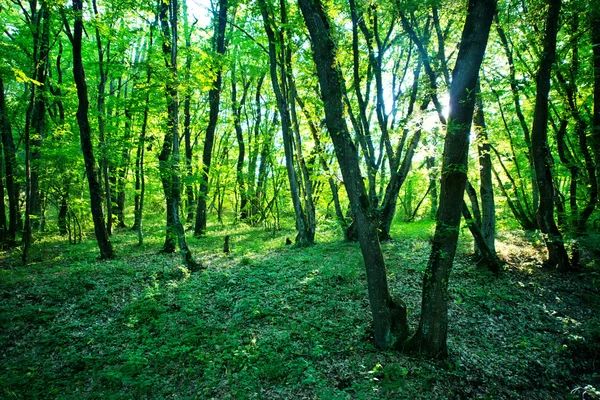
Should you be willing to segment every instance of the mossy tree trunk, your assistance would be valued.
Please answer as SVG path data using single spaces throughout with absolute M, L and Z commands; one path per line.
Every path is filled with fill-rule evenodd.
M 496 0 L 470 0 L 455 67 L 453 71 L 450 92 L 450 112 L 443 156 L 440 198 L 436 227 L 430 258 L 424 275 L 421 314 L 418 330 L 406 345 L 409 349 L 434 357 L 443 358 L 447 356 L 448 296 L 448 282 L 456 250 L 466 181 L 469 137 L 475 102 L 475 90 L 481 64 L 485 51 L 492 21 L 496 8 Z

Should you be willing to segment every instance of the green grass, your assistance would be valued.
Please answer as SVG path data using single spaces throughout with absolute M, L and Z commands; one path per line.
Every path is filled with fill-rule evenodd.
M 372 330 L 363 263 L 357 244 L 339 242 L 337 227 L 318 231 L 317 245 L 305 250 L 284 245 L 285 237 L 293 237 L 293 231 L 271 232 L 241 226 L 213 226 L 206 238 L 187 240 L 206 270 L 192 274 L 182 267 L 180 256 L 157 254 L 163 239 L 158 228 L 140 249 L 133 234 L 125 231 L 112 236 L 119 258 L 106 262 L 97 261 L 94 241 L 69 246 L 59 237 L 47 237 L 35 245 L 32 265 L 18 266 L 18 252 L 2 254 L 0 274 L 0 398 L 98 399 L 165 398 L 265 399 L 310 398 L 328 399 L 505 398 L 569 398 L 572 388 L 599 383 L 595 362 L 600 350 L 598 271 L 592 267 L 580 274 L 560 275 L 540 269 L 537 250 L 521 235 L 507 232 L 498 250 L 512 263 L 497 277 L 477 267 L 468 255 L 468 240 L 461 246 L 451 280 L 449 345 L 450 357 L 443 362 L 417 358 L 392 351 L 377 351 L 372 344 Z M 397 240 L 382 245 L 386 257 L 391 291 L 408 302 L 412 327 L 418 322 L 422 276 L 429 254 L 429 239 L 434 229 L 430 221 L 395 226 L 392 235 Z M 232 254 L 222 254 L 222 241 L 225 234 L 231 235 Z

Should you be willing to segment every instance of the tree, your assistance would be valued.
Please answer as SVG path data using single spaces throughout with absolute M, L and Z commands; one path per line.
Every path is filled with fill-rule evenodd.
M 6 191 L 8 199 L 9 218 L 8 223 L 8 230 L 5 236 L 5 241 L 9 246 L 15 244 L 17 232 L 19 229 L 19 193 L 18 184 L 16 180 L 16 170 L 17 166 L 15 145 L 12 134 L 12 128 L 6 105 L 4 83 L 0 74 L 0 129 L 1 129 L 3 157 L 6 182 Z
M 549 0 L 543 51 L 536 79 L 536 86 L 537 90 L 532 133 L 532 148 L 537 184 L 540 196 L 539 205 L 536 214 L 538 225 L 544 237 L 548 253 L 548 260 L 544 263 L 551 268 L 557 267 L 562 270 L 566 270 L 570 268 L 569 258 L 565 249 L 562 236 L 554 220 L 555 197 L 554 184 L 552 174 L 552 158 L 549 147 L 547 134 L 548 114 L 548 96 L 550 89 L 550 79 L 552 67 L 556 54 L 556 41 L 559 25 L 559 17 L 561 5 L 561 0 Z
M 89 189 L 90 201 L 95 233 L 100 252 L 100 259 L 109 259 L 114 257 L 114 253 L 106 227 L 102 207 L 102 192 L 100 184 L 97 177 L 96 166 L 91 138 L 91 129 L 88 116 L 89 103 L 88 92 L 82 57 L 83 11 L 83 2 L 80 0 L 73 0 L 72 4 L 72 8 L 74 12 L 73 32 L 65 18 L 65 28 L 72 45 L 73 59 L 73 73 L 78 95 L 77 121 L 79 126 L 81 146 L 84 158 Z
M 316 66 L 325 113 L 325 122 L 335 149 L 336 154 L 352 209 L 356 222 L 359 242 L 367 274 L 369 297 L 374 326 L 375 345 L 382 348 L 390 348 L 402 343 L 408 335 L 407 312 L 403 302 L 393 300 L 388 289 L 386 269 L 378 237 L 377 226 L 373 205 L 369 200 L 365 186 L 361 177 L 357 147 L 352 140 L 344 117 L 343 92 L 344 85 L 341 72 L 335 61 L 336 57 L 335 45 L 331 35 L 329 21 L 320 0 L 299 0 L 298 2 L 310 35 L 314 62 Z
M 209 104 L 210 108 L 209 117 L 209 122 L 206 131 L 202 161 L 202 168 L 200 190 L 198 197 L 194 235 L 199 236 L 205 233 L 207 221 L 207 202 L 209 186 L 209 176 L 215 133 L 219 112 L 222 81 L 222 58 L 225 53 L 225 35 L 229 5 L 228 0 L 219 0 L 219 11 L 216 17 L 214 35 L 213 39 L 214 43 L 216 70 L 216 74 L 212 87 L 209 92 Z
M 468 147 L 471 124 L 473 117 L 477 79 L 487 44 L 490 29 L 496 6 L 496 0 L 469 0 L 467 14 L 462 33 L 456 64 L 453 71 L 450 92 L 450 111 L 444 148 L 441 178 L 440 199 L 431 253 L 424 277 L 420 322 L 417 331 L 406 346 L 434 357 L 445 357 L 447 353 L 447 332 L 448 320 L 447 309 L 448 283 L 457 245 L 464 190 L 466 183 Z
M 192 254 L 187 245 L 183 227 L 179 215 L 179 209 L 181 197 L 180 176 L 179 164 L 180 160 L 179 150 L 180 146 L 178 120 L 179 113 L 177 65 L 177 36 L 178 4 L 177 0 L 171 0 L 167 2 L 161 2 L 159 6 L 159 18 L 162 30 L 162 48 L 165 65 L 170 75 L 165 82 L 165 89 L 167 108 L 167 124 L 161 151 L 159 155 L 159 166 L 166 204 L 166 233 L 165 242 L 162 251 L 166 253 L 174 252 L 176 239 L 186 266 L 192 271 L 199 269 L 200 265 L 194 261 Z
M 312 203 L 312 194 L 310 189 L 305 190 L 308 200 L 308 204 L 303 206 L 300 195 L 300 184 L 301 176 L 296 172 L 295 161 L 302 163 L 302 158 L 294 155 L 294 133 L 293 120 L 292 115 L 296 112 L 293 104 L 294 98 L 294 85 L 290 62 L 289 43 L 285 40 L 289 40 L 289 33 L 286 28 L 287 20 L 286 0 L 280 0 L 281 27 L 279 28 L 280 34 L 276 37 L 274 30 L 274 20 L 264 0 L 258 0 L 266 32 L 269 42 L 268 50 L 269 54 L 271 83 L 277 103 L 281 123 L 286 167 L 290 188 L 290 192 L 295 214 L 295 218 L 297 233 L 295 243 L 300 246 L 308 246 L 314 244 L 315 228 L 314 207 Z M 296 143 L 296 152 L 300 151 L 301 146 Z M 310 178 L 303 180 L 310 184 Z

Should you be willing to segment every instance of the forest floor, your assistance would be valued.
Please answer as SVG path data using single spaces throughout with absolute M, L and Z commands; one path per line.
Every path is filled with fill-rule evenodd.
M 112 238 L 118 257 L 112 261 L 98 261 L 94 240 L 71 246 L 57 236 L 44 237 L 34 245 L 32 265 L 19 266 L 19 250 L 0 254 L 0 398 L 7 399 L 136 399 L 179 399 L 198 398 L 231 399 L 453 399 L 472 398 L 517 399 L 558 399 L 581 398 L 586 384 L 600 388 L 600 285 L 599 236 L 590 237 L 583 269 L 567 274 L 541 269 L 542 248 L 540 238 L 518 232 L 501 232 L 498 243 L 499 254 L 507 263 L 504 270 L 497 276 L 477 266 L 464 232 L 450 282 L 449 329 L 449 357 L 441 362 L 374 348 L 364 268 L 357 244 L 341 242 L 339 229 L 321 226 L 316 246 L 304 249 L 284 245 L 286 236 L 294 237 L 291 231 L 273 233 L 241 226 L 213 227 L 205 239 L 188 238 L 191 249 L 207 269 L 191 274 L 181 266 L 181 256 L 157 254 L 163 240 L 159 233 L 147 238 L 144 246 L 138 247 L 133 232 L 119 232 Z M 394 241 L 382 245 L 387 262 L 391 291 L 407 303 L 412 330 L 418 322 L 423 271 L 428 259 L 433 226 L 430 221 L 395 226 Z M 223 235 L 231 235 L 232 254 L 222 254 Z

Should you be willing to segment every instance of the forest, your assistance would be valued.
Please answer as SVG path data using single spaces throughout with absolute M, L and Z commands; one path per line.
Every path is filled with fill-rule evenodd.
M 154 398 L 261 399 L 600 399 L 600 0 L 393 0 L 155 0 L 0 0 L 0 399 Z

